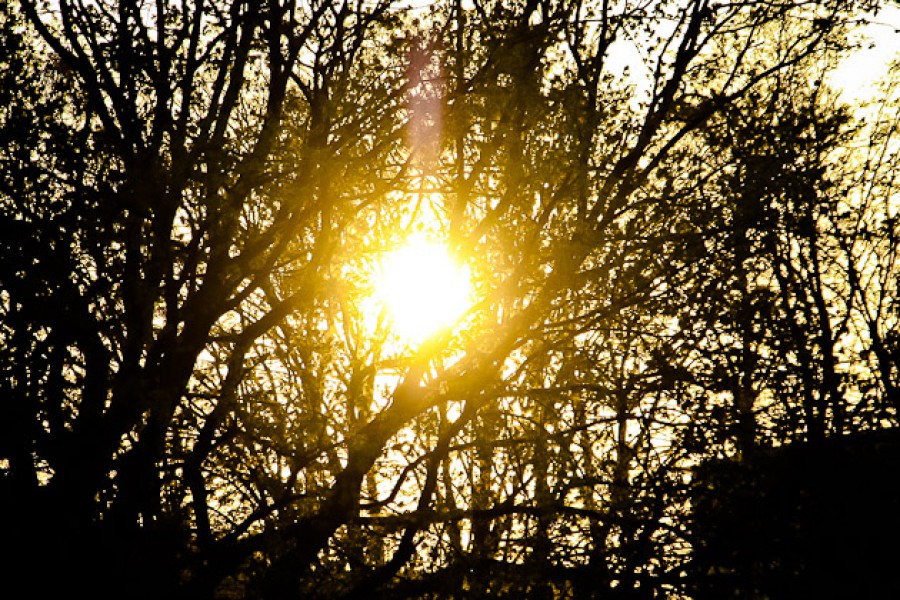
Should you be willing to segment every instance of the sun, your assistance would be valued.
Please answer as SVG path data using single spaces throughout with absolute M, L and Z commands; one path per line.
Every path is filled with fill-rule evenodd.
M 456 262 L 442 244 L 414 237 L 403 246 L 385 255 L 380 262 L 375 284 L 375 294 L 386 310 L 395 333 L 407 342 L 418 343 L 433 334 L 456 323 L 471 305 L 472 287 L 468 270 Z

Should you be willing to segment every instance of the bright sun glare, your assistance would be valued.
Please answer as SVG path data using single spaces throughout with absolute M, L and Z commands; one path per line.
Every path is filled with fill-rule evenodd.
M 443 245 L 421 239 L 413 239 L 403 246 L 385 256 L 381 261 L 375 289 L 378 298 L 388 311 L 395 333 L 405 340 L 417 343 L 444 327 L 452 326 L 470 306 L 472 290 L 468 270 L 455 262 Z

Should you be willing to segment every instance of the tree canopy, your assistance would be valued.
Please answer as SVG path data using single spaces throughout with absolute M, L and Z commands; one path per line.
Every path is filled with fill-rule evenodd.
M 880 4 L 841 0 L 730 2 L 706 0 L 445 0 L 426 4 L 380 0 L 57 0 L 11 0 L 0 8 L 0 524 L 12 555 L 0 569 L 32 589 L 88 592 L 99 597 L 272 598 L 406 597 L 677 598 L 711 587 L 697 561 L 707 526 L 693 517 L 697 468 L 723 460 L 744 463 L 789 444 L 815 445 L 897 425 L 900 408 L 900 167 L 898 65 L 884 75 L 878 95 L 865 109 L 843 105 L 826 76 L 854 45 L 854 27 Z M 377 298 L 379 264 L 415 238 L 440 246 L 471 278 L 470 304 L 457 320 L 415 338 L 404 336 Z M 404 294 L 439 284 L 422 265 Z

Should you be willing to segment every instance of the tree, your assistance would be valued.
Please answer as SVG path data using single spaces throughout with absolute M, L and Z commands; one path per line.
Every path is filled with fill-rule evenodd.
M 739 328 L 758 314 L 747 308 L 735 324 L 703 319 L 715 304 L 701 284 L 707 272 L 742 295 L 740 242 L 729 259 L 705 256 L 721 212 L 749 189 L 740 175 L 715 178 L 724 199 L 699 221 L 703 187 L 691 168 L 726 147 L 749 168 L 767 169 L 716 134 L 751 113 L 754 92 L 776 97 L 774 80 L 840 42 L 851 2 L 716 4 L 701 0 L 655 4 L 556 2 L 447 2 L 422 11 L 386 2 L 20 2 L 3 14 L 2 192 L 2 427 L 0 434 L 4 522 L 18 551 L 13 574 L 40 557 L 66 589 L 100 587 L 99 595 L 258 597 L 385 595 L 647 597 L 655 590 L 676 590 L 688 556 L 686 470 L 723 446 L 700 449 L 681 433 L 716 404 L 696 372 L 698 351 L 728 365 L 731 349 L 695 343 L 698 333 Z M 376 258 L 418 228 L 448 244 L 472 269 L 479 299 L 459 326 L 410 345 L 365 308 Z M 610 63 L 624 42 L 642 55 L 646 79 L 630 79 Z M 776 348 L 781 358 L 804 349 L 825 357 L 826 320 L 819 319 L 819 336 Z M 825 271 L 795 273 L 795 255 L 774 253 L 789 283 L 821 282 Z M 752 445 L 758 416 L 736 395 L 732 413 Z M 834 395 L 833 368 L 814 375 L 809 394 Z M 816 148 L 788 146 L 779 166 L 802 163 Z M 789 232 L 812 249 L 821 241 L 804 221 Z M 819 317 L 826 292 L 816 287 L 806 306 Z M 785 311 L 802 291 L 782 285 Z M 718 435 L 715 421 L 690 435 Z M 775 124 L 791 136 L 806 123 Z M 790 24 L 790 37 L 766 37 Z M 793 312 L 772 321 L 790 327 Z
M 874 102 L 880 118 L 857 121 L 820 86 L 804 89 L 801 79 L 787 79 L 787 86 L 736 110 L 716 135 L 730 140 L 716 165 L 726 183 L 707 188 L 729 208 L 709 212 L 718 225 L 710 227 L 717 251 L 728 258 L 706 285 L 726 288 L 721 304 L 710 302 L 693 314 L 717 323 L 689 327 L 703 333 L 690 344 L 690 352 L 703 357 L 704 383 L 711 392 L 704 419 L 694 429 L 706 443 L 720 445 L 719 459 L 709 459 L 697 470 L 690 530 L 694 548 L 691 591 L 695 597 L 749 597 L 877 595 L 894 587 L 879 559 L 867 552 L 899 525 L 882 473 L 896 443 L 896 417 L 887 406 L 893 393 L 889 379 L 873 386 L 872 381 L 887 372 L 874 367 L 878 335 L 892 318 L 883 300 L 893 295 L 883 273 L 893 261 L 870 246 L 890 245 L 891 232 L 873 232 L 895 208 L 891 184 L 875 175 L 893 163 L 896 146 L 877 133 L 896 116 L 889 84 Z M 879 273 L 862 292 L 858 272 Z M 790 89 L 790 105 L 781 105 L 785 89 Z M 868 212 L 870 194 L 878 217 Z

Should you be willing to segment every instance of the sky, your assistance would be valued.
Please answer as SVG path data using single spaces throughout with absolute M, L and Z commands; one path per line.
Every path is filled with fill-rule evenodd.
M 842 90 L 845 102 L 864 101 L 873 95 L 877 84 L 886 74 L 888 65 L 891 60 L 900 59 L 900 5 L 888 5 L 871 18 L 870 23 L 862 28 L 860 32 L 867 40 L 862 49 L 858 50 L 841 64 L 832 79 L 833 83 Z
M 835 88 L 839 90 L 844 101 L 851 105 L 864 103 L 875 95 L 877 84 L 886 76 L 889 63 L 893 60 L 900 60 L 900 0 L 885 5 L 874 15 L 870 14 L 866 16 L 867 24 L 860 27 L 856 33 L 859 37 L 860 47 L 841 63 L 836 71 L 828 78 L 828 82 Z M 614 44 L 609 55 L 608 64 L 611 71 L 623 71 L 628 66 L 631 81 L 640 89 L 645 85 L 649 71 L 633 44 L 626 41 L 619 41 Z

